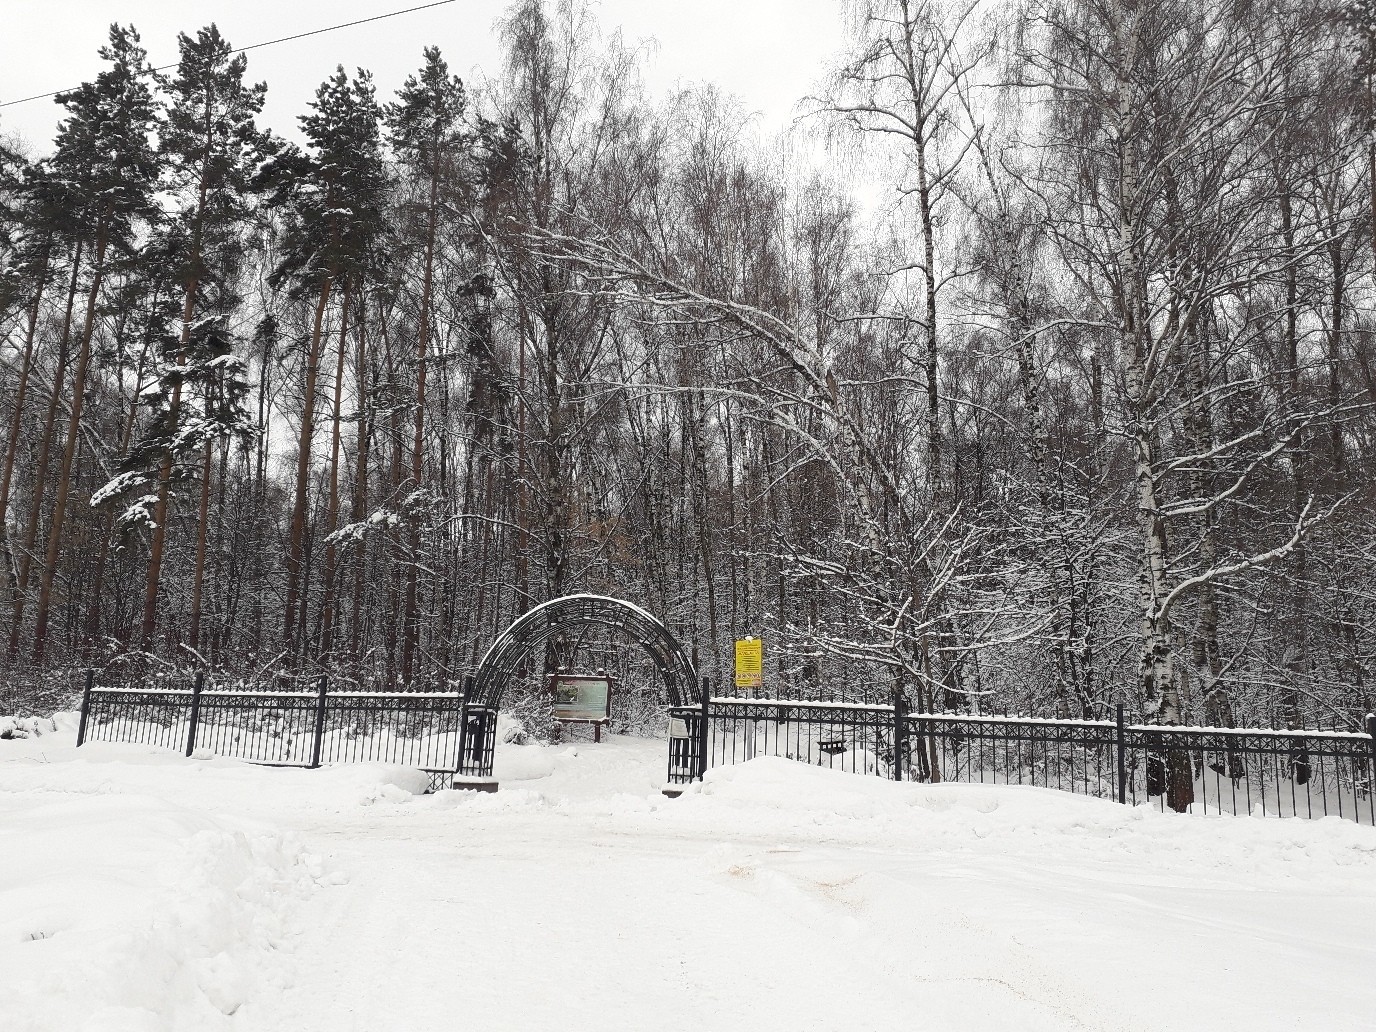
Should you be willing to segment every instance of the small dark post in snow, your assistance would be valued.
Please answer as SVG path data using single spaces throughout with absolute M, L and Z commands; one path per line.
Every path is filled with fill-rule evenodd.
M 1126 804 L 1126 769 L 1125 744 L 1124 704 L 1120 701 L 1116 707 L 1116 733 L 1115 737 L 1118 790 L 1118 800 L 1120 804 Z
M 317 680 L 317 699 L 310 766 L 318 769 L 320 763 L 327 704 L 328 677 L 322 674 Z
M 204 671 L 197 671 L 193 685 L 188 731 L 185 755 L 190 758 L 194 751 L 198 724 L 201 698 L 204 680 Z
M 83 696 L 81 706 L 78 733 L 76 744 L 80 746 L 84 743 L 90 706 L 91 696 L 93 688 L 94 670 L 89 667 L 85 672 Z

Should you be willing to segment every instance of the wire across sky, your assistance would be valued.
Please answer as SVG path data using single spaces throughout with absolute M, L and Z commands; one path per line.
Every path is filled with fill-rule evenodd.
M 235 49 L 237 54 L 269 46 L 319 35 L 337 30 L 365 24 L 454 3 L 457 0 L 435 0 L 433 2 L 295 34 L 261 42 Z M 77 87 L 62 89 L 9 101 L 0 102 L 0 108 L 7 107 L 57 96 Z M 177 62 L 150 69 L 150 73 L 177 68 Z

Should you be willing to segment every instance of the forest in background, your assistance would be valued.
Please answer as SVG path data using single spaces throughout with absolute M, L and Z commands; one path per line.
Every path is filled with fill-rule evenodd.
M 516 0 L 498 26 L 505 62 L 480 89 L 465 88 L 433 46 L 395 93 L 342 68 L 323 81 L 292 145 L 257 126 L 265 89 L 213 25 L 181 37 L 178 68 L 153 74 L 135 29 L 112 25 L 99 76 L 57 99 L 66 113 L 47 154 L 11 137 L 0 150 L 1 692 L 22 701 L 85 666 L 146 673 L 199 666 L 250 679 L 321 672 L 362 687 L 432 687 L 458 681 L 511 619 L 544 600 L 579 590 L 624 597 L 665 618 L 709 676 L 728 678 L 732 638 L 763 635 L 771 690 L 907 693 L 913 705 L 1099 718 L 1123 700 L 1133 716 L 1165 723 L 1353 727 L 1371 707 L 1376 639 L 1376 350 L 1371 305 L 1376 264 L 1376 3 L 849 0 L 846 36 L 783 140 L 760 140 L 739 104 L 706 84 L 651 98 L 640 78 L 644 52 L 601 28 L 580 0 Z M 582 657 L 639 676 L 604 640 Z

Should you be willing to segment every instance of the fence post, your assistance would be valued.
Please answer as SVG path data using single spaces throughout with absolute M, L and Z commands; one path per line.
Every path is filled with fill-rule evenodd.
M 894 746 L 893 779 L 897 781 L 904 781 L 903 759 L 907 751 L 905 713 L 904 698 L 901 686 L 896 686 L 893 695 L 893 738 Z
M 705 677 L 701 684 L 700 710 L 698 719 L 697 780 L 703 781 L 708 764 L 709 718 L 711 687 L 711 680 Z
M 80 746 L 84 743 L 86 732 L 90 706 L 91 696 L 93 688 L 94 672 L 93 668 L 88 668 L 85 672 L 83 696 L 81 706 L 78 732 L 76 744 Z
M 190 714 L 185 756 L 191 757 L 194 751 L 199 717 L 200 705 L 204 679 L 204 671 L 197 670 L 193 685 Z
M 465 676 L 460 706 L 460 725 L 458 747 L 458 754 L 455 767 L 455 774 L 463 774 L 467 753 L 468 721 L 468 707 L 474 683 L 474 676 L 470 674 Z
M 318 679 L 317 689 L 318 693 L 317 699 L 310 766 L 317 769 L 320 764 L 327 706 L 328 677 L 323 673 Z
M 1376 713 L 1367 713 L 1365 720 L 1365 727 L 1368 734 L 1372 739 L 1371 744 L 1372 782 L 1373 794 L 1376 795 Z
M 1126 804 L 1126 769 L 1125 744 L 1124 703 L 1119 702 L 1116 707 L 1116 733 L 1115 737 L 1117 774 L 1118 800 L 1119 804 Z

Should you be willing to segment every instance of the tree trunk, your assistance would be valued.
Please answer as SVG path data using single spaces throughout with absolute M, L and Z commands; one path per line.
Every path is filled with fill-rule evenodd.
M 937 272 L 935 268 L 935 250 L 930 188 L 927 171 L 925 146 L 919 142 L 917 149 L 918 173 L 918 199 L 923 241 L 923 270 L 926 282 L 924 292 L 927 344 L 925 363 L 927 402 L 928 476 L 933 496 L 940 494 L 943 477 L 938 381 L 939 361 L 937 322 Z
M 1187 387 L 1190 391 L 1185 422 L 1186 445 L 1191 453 L 1201 457 L 1191 464 L 1189 479 L 1192 495 L 1203 498 L 1213 492 L 1213 461 L 1207 457 L 1214 447 L 1213 416 L 1209 402 L 1210 390 L 1208 334 L 1197 319 L 1186 335 Z M 1197 610 L 1197 621 L 1191 647 L 1191 660 L 1205 722 L 1215 726 L 1235 726 L 1232 704 L 1225 687 L 1218 682 L 1223 667 L 1218 635 L 1220 617 L 1217 592 L 1211 580 L 1200 587 Z M 1215 566 L 1218 555 L 1216 528 L 1212 511 L 1201 515 L 1199 563 L 1206 570 Z
M 294 664 L 298 662 L 304 650 L 305 604 L 302 571 L 302 555 L 306 531 L 307 507 L 314 422 L 314 412 L 324 318 L 334 283 L 333 276 L 327 276 L 322 284 L 314 316 L 305 373 L 303 406 L 297 463 L 294 501 L 289 533 L 286 560 L 287 578 L 284 631 L 284 640 L 288 654 Z
M 349 321 L 351 287 L 346 283 L 341 302 L 341 317 L 332 402 L 330 478 L 326 520 L 327 531 L 332 536 L 338 529 L 339 501 L 339 471 L 341 447 L 341 420 L 342 394 Z M 324 592 L 322 606 L 322 630 L 320 650 L 322 657 L 329 657 L 333 647 L 336 618 L 336 569 L 337 547 L 332 537 L 326 544 L 324 564 Z
M 101 545 L 94 572 L 86 618 L 86 647 L 89 652 L 101 634 L 102 625 L 104 577 L 113 540 L 117 532 L 114 518 L 107 510 L 101 523 Z M 122 461 L 131 447 L 141 398 L 148 353 L 152 345 L 152 332 L 145 332 L 135 375 L 135 387 L 118 447 L 118 458 Z
M 1341 355 L 1345 299 L 1346 264 L 1342 252 L 1344 237 L 1340 236 L 1329 245 L 1332 267 L 1332 280 L 1330 286 L 1330 327 L 1328 337 L 1328 400 L 1331 411 L 1330 438 L 1330 454 L 1333 473 L 1338 477 L 1344 472 L 1345 462 L 1342 421 L 1337 412 L 1341 404 Z
M 351 519 L 356 524 L 361 524 L 368 514 L 368 474 L 370 443 L 370 429 L 369 416 L 371 409 L 368 397 L 367 311 L 365 306 L 359 323 L 356 357 L 356 381 L 359 412 L 356 443 L 355 470 Z M 354 575 L 349 649 L 352 662 L 357 665 L 362 655 L 363 631 L 363 605 L 368 553 L 370 545 L 369 536 L 365 534 L 357 544 L 354 559 Z
M 104 262 L 107 245 L 107 227 L 102 224 L 98 230 L 92 283 L 89 289 L 85 319 L 73 379 L 72 396 L 66 443 L 62 455 L 44 568 L 35 615 L 36 622 L 33 651 L 34 661 L 40 664 L 44 661 L 52 593 L 60 552 L 62 532 L 73 473 L 73 463 L 79 438 L 85 391 L 85 384 L 96 320 L 96 310 L 105 270 Z
M 70 350 L 70 336 L 84 243 L 79 240 L 74 251 L 71 274 L 57 361 L 41 439 L 27 526 L 13 586 L 11 624 L 8 655 L 11 660 L 17 658 L 34 552 L 36 545 L 53 439 Z
M 18 382 L 16 386 L 4 460 L 3 473 L 0 477 L 0 546 L 6 571 L 13 570 L 13 557 L 8 526 L 8 513 L 13 471 L 21 437 L 28 386 L 34 363 L 34 347 L 43 294 L 48 281 L 51 240 L 44 247 L 42 266 L 35 289 L 35 296 L 29 310 Z
M 213 440 L 207 440 L 204 446 L 201 475 L 201 489 L 198 510 L 198 522 L 194 565 L 192 598 L 189 625 L 189 646 L 194 651 L 200 648 L 201 638 L 203 585 L 208 533 L 214 447 Z
M 1300 707 L 1300 685 L 1311 660 L 1307 653 L 1308 625 L 1307 542 L 1301 538 L 1294 551 L 1294 588 L 1292 594 L 1290 644 L 1285 653 L 1285 678 L 1280 694 L 1280 710 L 1287 727 L 1299 727 Z M 1292 194 L 1287 184 L 1282 184 L 1280 198 L 1281 225 L 1286 257 L 1285 282 L 1284 358 L 1287 384 L 1287 416 L 1295 417 L 1303 406 L 1298 340 L 1298 275 L 1295 266 L 1296 257 Z M 1290 455 L 1291 475 L 1293 484 L 1291 518 L 1297 525 L 1307 500 L 1308 480 L 1308 462 L 1307 435 L 1302 430 L 1296 436 Z
M 170 444 L 178 429 L 183 383 L 178 375 L 169 403 L 167 434 L 169 441 L 159 466 L 157 500 L 155 504 L 147 574 L 141 638 L 146 648 L 151 644 L 157 629 L 157 612 L 161 572 L 165 553 L 171 476 L 175 458 Z M 209 146 L 208 140 L 202 155 L 197 204 L 193 218 L 192 240 L 188 260 L 189 275 L 184 285 L 182 315 L 177 362 L 179 369 L 185 366 L 201 273 L 200 269 L 204 211 L 208 188 L 207 166 Z
M 433 270 L 438 208 L 438 168 L 432 171 L 417 343 L 416 403 L 410 473 L 414 491 L 419 492 L 423 485 L 424 461 L 427 359 L 429 347 L 433 282 Z M 402 655 L 402 681 L 409 685 L 415 673 L 415 655 L 419 640 L 418 582 L 420 565 L 421 534 L 413 516 L 408 516 L 410 553 L 407 569 Z
M 1150 321 L 1147 315 L 1146 274 L 1139 246 L 1141 187 L 1133 127 L 1138 124 L 1133 104 L 1137 98 L 1130 77 L 1138 72 L 1139 27 L 1133 19 L 1124 19 L 1117 25 L 1117 106 L 1114 112 L 1117 141 L 1116 162 L 1118 170 L 1116 197 L 1120 342 L 1126 392 L 1128 430 L 1134 445 L 1134 474 L 1140 544 L 1137 580 L 1139 608 L 1139 682 L 1146 704 L 1153 707 L 1156 721 L 1169 726 L 1181 723 L 1180 695 L 1174 669 L 1170 614 L 1163 608 L 1167 594 L 1167 520 L 1160 508 L 1156 475 L 1155 377 L 1148 375 Z M 1192 782 L 1177 753 L 1169 754 L 1164 775 L 1168 805 L 1176 811 L 1186 810 L 1192 799 Z

